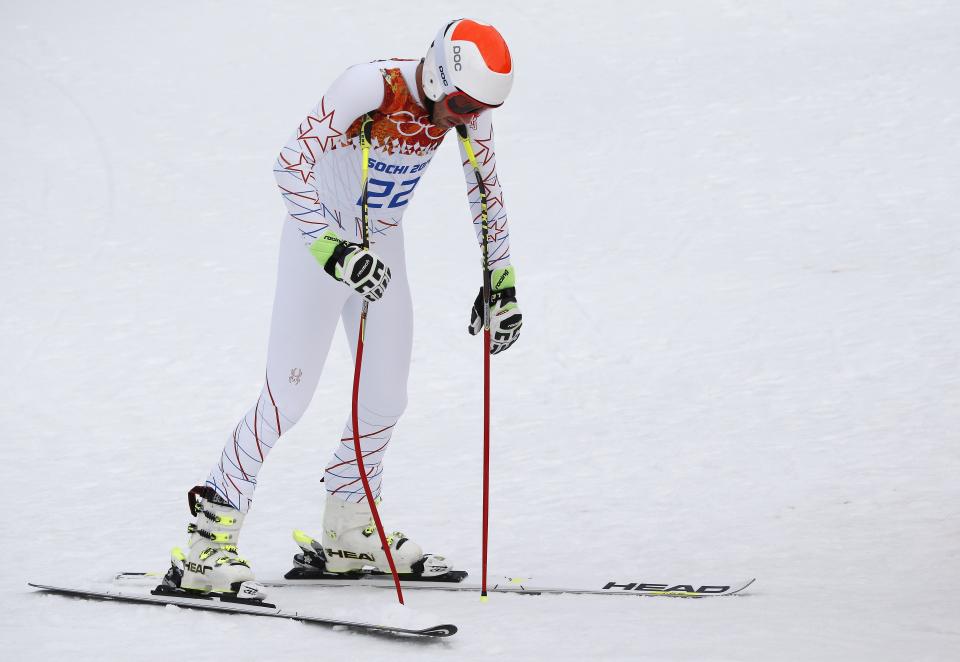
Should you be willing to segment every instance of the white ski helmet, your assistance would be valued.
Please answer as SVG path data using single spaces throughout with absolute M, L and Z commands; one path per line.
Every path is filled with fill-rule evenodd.
M 435 102 L 447 95 L 460 91 L 488 106 L 493 107 L 501 105 L 509 94 L 513 80 L 513 67 L 509 50 L 502 36 L 493 26 L 468 19 L 458 19 L 448 23 L 441 28 L 429 49 L 424 60 L 422 83 L 426 97 Z

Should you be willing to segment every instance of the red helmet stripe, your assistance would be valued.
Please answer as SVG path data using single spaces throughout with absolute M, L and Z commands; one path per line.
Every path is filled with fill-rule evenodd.
M 450 37 L 451 41 L 463 40 L 470 41 L 476 44 L 488 68 L 497 73 L 507 74 L 512 71 L 512 60 L 506 43 L 501 35 L 493 26 L 483 25 L 468 19 L 463 19 L 458 23 Z

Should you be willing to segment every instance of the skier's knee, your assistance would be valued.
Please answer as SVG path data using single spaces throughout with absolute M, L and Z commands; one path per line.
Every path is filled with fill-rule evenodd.
M 265 385 L 258 404 L 262 416 L 275 419 L 281 433 L 294 426 L 305 413 L 309 405 L 309 399 L 291 396 L 282 390 L 272 389 Z
M 394 418 L 399 418 L 404 412 L 407 406 L 407 396 L 405 391 L 401 392 L 394 392 L 382 398 L 378 403 L 378 409 L 381 413 L 381 415 Z
M 402 415 L 406 408 L 407 404 L 407 398 L 405 393 L 401 394 L 394 394 L 389 397 L 379 397 L 374 400 L 368 400 L 359 404 L 359 409 L 364 419 L 372 422 L 375 421 L 385 424 L 392 424 Z

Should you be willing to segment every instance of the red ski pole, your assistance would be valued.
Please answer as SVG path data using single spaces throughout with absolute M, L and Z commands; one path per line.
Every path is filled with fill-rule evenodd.
M 352 423 L 355 453 L 358 469 L 368 504 L 394 581 L 399 602 L 404 604 L 400 581 L 373 495 L 369 483 L 364 464 L 359 430 L 358 401 L 365 330 L 369 301 L 363 300 L 357 344 L 352 396 Z M 369 249 L 368 209 L 367 205 L 368 181 L 368 167 L 372 122 L 370 115 L 364 115 L 361 125 L 360 138 L 363 162 L 362 167 L 361 217 L 362 229 L 362 248 Z
M 490 433 L 490 342 L 489 307 L 486 306 L 486 318 L 483 337 L 485 346 L 484 357 L 484 402 L 483 415 L 484 419 L 483 450 L 483 489 L 482 512 L 482 570 L 481 599 L 486 602 L 487 592 L 487 573 L 489 514 Z M 490 300 L 485 298 L 485 302 Z
M 486 190 L 482 175 L 471 143 L 465 125 L 457 125 L 458 135 L 474 171 L 479 193 L 481 208 L 481 225 L 483 280 L 481 308 L 483 313 L 484 372 L 483 437 L 483 486 L 482 509 L 482 566 L 481 601 L 487 601 L 488 550 L 490 473 L 490 343 L 491 339 L 490 319 L 491 277 L 489 269 L 488 242 L 489 227 Z

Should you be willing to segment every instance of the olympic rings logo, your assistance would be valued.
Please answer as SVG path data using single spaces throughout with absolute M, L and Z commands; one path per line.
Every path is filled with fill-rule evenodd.
M 396 125 L 398 133 L 405 137 L 413 137 L 418 135 L 422 132 L 425 133 L 427 138 L 431 140 L 438 140 L 443 137 L 444 131 L 439 129 L 428 122 L 424 124 L 424 120 L 428 120 L 428 115 L 422 115 L 417 117 L 408 111 L 398 111 L 386 116 L 390 121 Z M 432 130 L 440 131 L 437 135 L 432 134 Z

